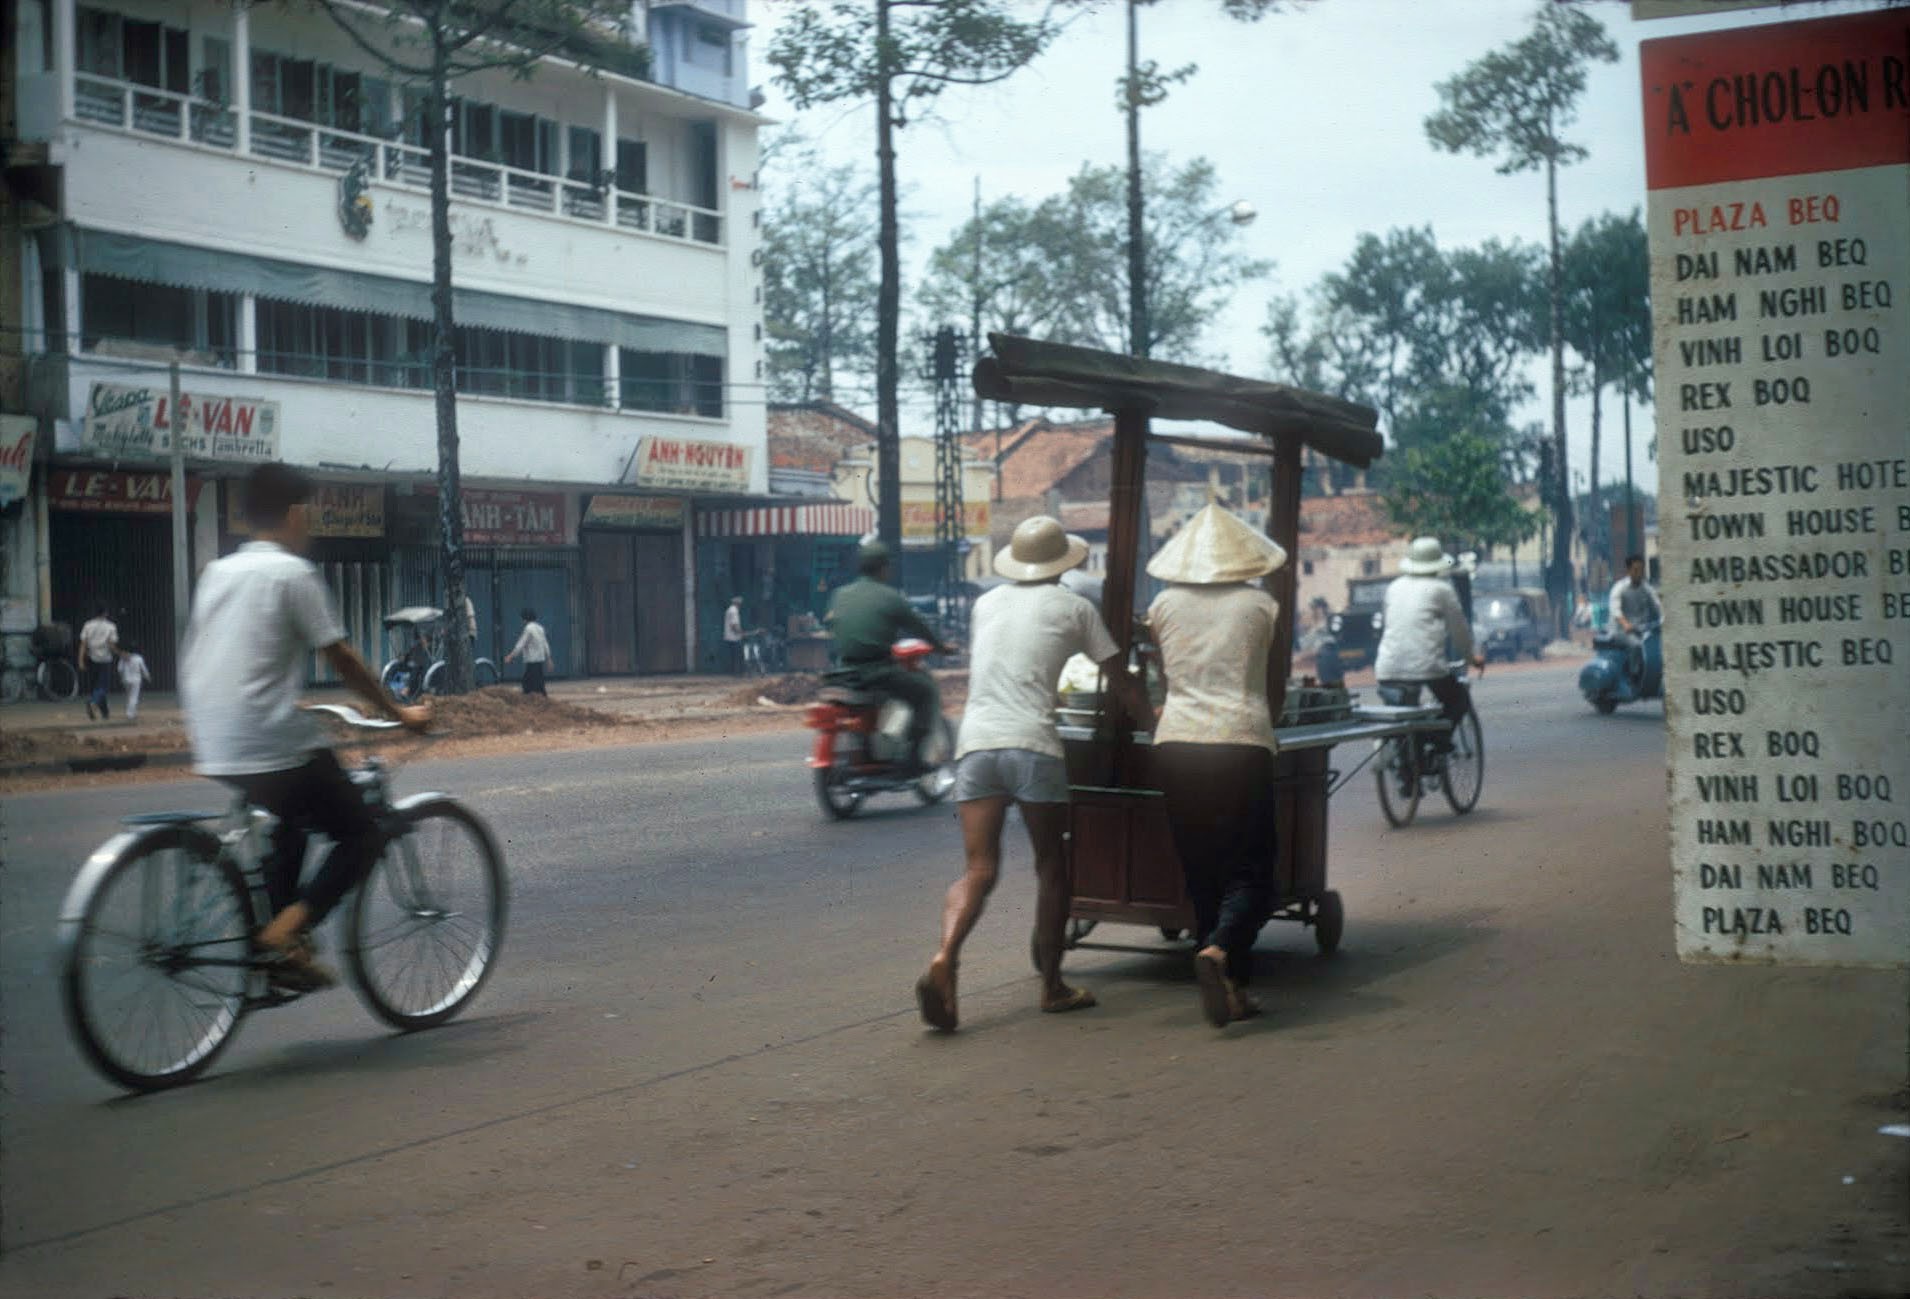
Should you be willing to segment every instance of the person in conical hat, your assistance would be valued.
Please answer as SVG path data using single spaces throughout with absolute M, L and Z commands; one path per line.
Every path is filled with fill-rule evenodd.
M 1209 504 L 1190 519 L 1147 565 L 1148 574 L 1169 584 L 1148 609 L 1147 621 L 1159 655 L 1168 695 L 1154 734 L 1154 768 L 1196 916 L 1196 971 L 1202 1012 L 1217 1027 L 1258 1013 L 1259 1007 L 1245 992 L 1252 970 L 1252 948 L 1270 913 L 1275 844 L 1272 791 L 1275 739 L 1267 690 L 1268 665 L 1276 632 L 1278 603 L 1256 582 L 1286 564 L 1283 548 L 1217 504 Z
M 1151 714 L 1145 694 L 1125 669 L 1125 656 L 1089 600 L 1060 583 L 1087 558 L 1088 545 L 1050 516 L 1036 516 L 1021 523 L 994 567 L 1014 584 L 997 587 L 977 599 L 971 618 L 969 690 L 958 739 L 955 795 L 964 838 L 966 871 L 947 892 L 940 946 L 915 988 L 923 1021 L 946 1032 L 957 1027 L 956 981 L 960 952 L 998 878 L 1003 829 L 1010 804 L 1018 807 L 1033 850 L 1038 887 L 1035 946 L 1041 981 L 1040 1007 L 1053 1014 L 1093 1007 L 1093 994 L 1062 982 L 1060 968 L 1070 897 L 1064 846 L 1068 822 L 1069 783 L 1053 711 L 1062 666 L 1078 652 L 1098 664 L 1136 726 Z
M 1421 685 L 1428 688 L 1441 705 L 1445 719 L 1457 726 L 1470 708 L 1470 692 L 1450 674 L 1448 646 L 1481 670 L 1485 667 L 1485 658 L 1476 652 L 1470 626 L 1456 591 L 1444 578 L 1457 565 L 1436 536 L 1415 537 L 1399 565 L 1401 575 L 1388 585 L 1382 612 L 1382 632 L 1374 663 L 1375 677 L 1382 686 L 1406 688 L 1414 696 Z M 1435 752 L 1451 752 L 1450 732 L 1434 736 L 1429 742 Z

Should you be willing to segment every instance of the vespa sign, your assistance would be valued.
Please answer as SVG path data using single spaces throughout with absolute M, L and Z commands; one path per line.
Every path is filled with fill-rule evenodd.
M 32 418 L 19 416 L 0 416 L 0 507 L 10 505 L 26 495 L 31 466 L 36 424 Z
M 181 443 L 184 455 L 200 459 L 253 462 L 276 460 L 279 453 L 279 408 L 276 402 L 181 392 Z M 92 386 L 84 419 L 84 445 L 87 449 L 116 457 L 163 458 L 171 454 L 174 419 L 166 389 L 97 383 Z

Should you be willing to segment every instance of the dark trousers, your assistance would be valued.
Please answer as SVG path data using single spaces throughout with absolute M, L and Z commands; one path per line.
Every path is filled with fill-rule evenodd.
M 112 661 L 101 663 L 89 661 L 87 663 L 89 691 L 89 699 L 92 705 L 100 710 L 102 717 L 107 714 L 109 696 L 116 671 L 116 663 Z
M 1455 677 L 1449 675 L 1424 681 L 1388 680 L 1378 683 L 1382 686 L 1402 690 L 1410 701 L 1418 703 L 1417 687 L 1425 686 L 1441 706 L 1444 719 L 1455 729 L 1472 707 L 1470 691 Z M 1434 750 L 1444 753 L 1452 750 L 1451 731 L 1431 738 L 1429 742 Z
M 743 675 L 743 643 L 739 641 L 733 641 L 725 640 L 724 645 L 727 670 L 731 675 Z
M 918 754 L 920 742 L 926 738 L 939 714 L 939 690 L 932 676 L 927 672 L 911 670 L 894 664 L 879 664 L 857 667 L 856 678 L 863 689 L 900 700 L 911 708 L 909 741 Z
M 522 678 L 522 692 L 527 695 L 533 693 L 547 696 L 545 679 L 546 675 L 546 665 L 542 662 L 526 662 Z
M 307 903 L 314 927 L 368 873 L 386 842 L 360 791 L 349 778 L 331 751 L 321 750 L 302 766 L 272 772 L 220 778 L 240 791 L 250 803 L 278 817 L 269 860 L 262 865 L 267 891 L 274 915 L 297 900 Z M 333 843 L 310 883 L 300 890 L 299 877 L 311 833 L 325 834 Z
M 1196 937 L 1202 946 L 1215 945 L 1226 951 L 1229 978 L 1243 987 L 1251 980 L 1253 946 L 1270 913 L 1277 850 L 1272 789 L 1273 754 L 1261 746 L 1167 742 L 1154 747 L 1155 774 L 1165 800 L 1176 850 L 1182 863 L 1187 891 L 1196 913 Z

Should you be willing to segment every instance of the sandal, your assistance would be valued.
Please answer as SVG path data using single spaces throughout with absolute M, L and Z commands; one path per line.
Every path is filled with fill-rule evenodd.
M 301 992 L 317 991 L 337 986 L 338 977 L 331 969 L 316 960 L 317 944 L 308 929 L 296 935 L 290 944 L 283 947 L 268 946 L 253 938 L 254 951 L 266 957 L 265 972 L 270 985 L 281 990 Z

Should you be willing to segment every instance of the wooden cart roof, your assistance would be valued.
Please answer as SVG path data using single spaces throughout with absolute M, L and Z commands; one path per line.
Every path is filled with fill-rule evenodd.
M 984 398 L 1010 404 L 1108 410 L 1144 408 L 1151 417 L 1208 421 L 1272 439 L 1297 438 L 1322 455 L 1365 469 L 1384 452 L 1375 409 L 1320 394 L 1209 370 L 993 332 L 989 334 L 993 353 L 978 360 L 973 371 L 974 390 Z

